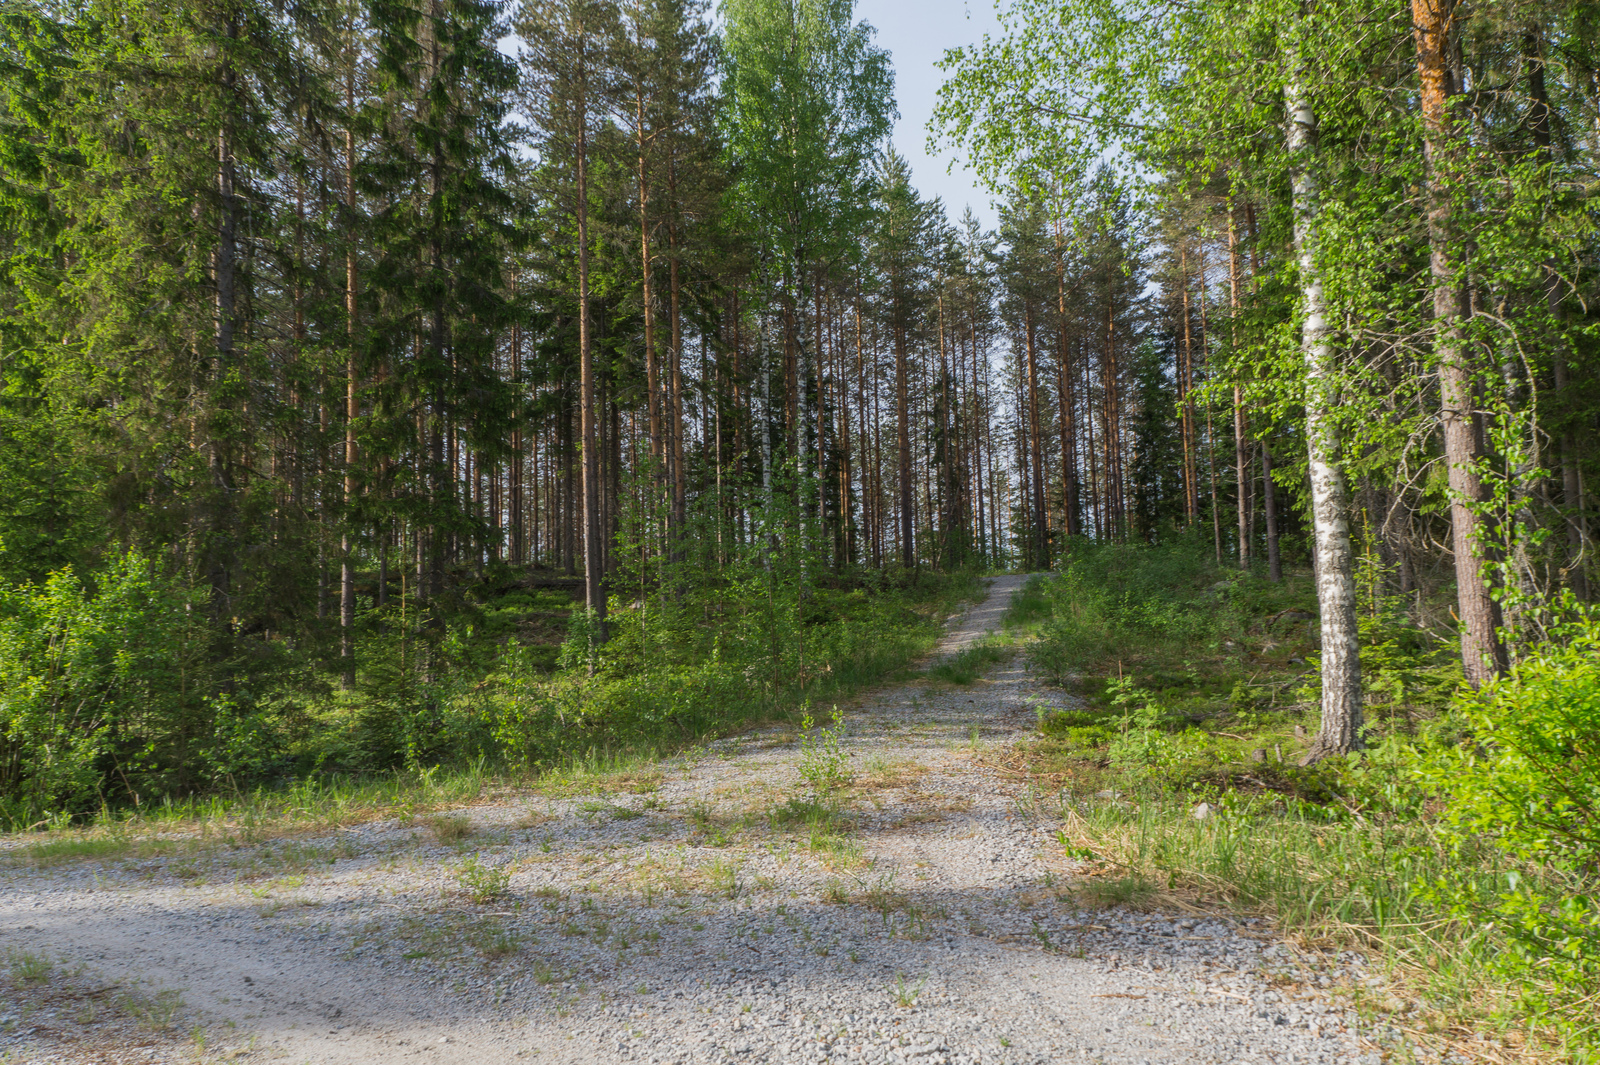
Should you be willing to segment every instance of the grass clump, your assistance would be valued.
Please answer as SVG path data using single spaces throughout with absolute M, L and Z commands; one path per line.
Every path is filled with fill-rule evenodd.
M 428 818 L 427 824 L 433 836 L 439 843 L 448 845 L 462 842 L 471 837 L 475 830 L 470 818 L 461 814 L 441 814 Z
M 181 992 L 169 989 L 149 994 L 136 990 L 125 990 L 118 997 L 116 1001 L 120 1009 L 140 1022 L 144 1027 L 156 1032 L 166 1031 L 173 1028 L 183 1007 Z
M 13 979 L 22 985 L 36 985 L 48 983 L 55 969 L 54 963 L 45 956 L 26 951 L 10 950 L 7 954 L 7 962 Z
M 456 871 L 456 880 L 461 891 L 473 901 L 481 904 L 497 900 L 509 894 L 511 870 L 505 866 L 483 862 L 476 855 L 467 859 Z
M 990 641 L 983 641 L 956 654 L 945 657 L 928 670 L 928 675 L 932 679 L 959 686 L 969 685 L 985 673 L 989 666 L 1005 660 L 1008 656 L 1006 651 Z

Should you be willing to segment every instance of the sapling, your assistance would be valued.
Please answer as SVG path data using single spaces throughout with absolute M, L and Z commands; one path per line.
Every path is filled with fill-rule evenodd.
M 843 714 L 835 705 L 832 714 L 833 728 L 816 728 L 814 720 L 808 710 L 802 717 L 800 774 L 809 783 L 820 797 L 827 797 L 851 778 L 846 767 L 848 756 L 840 749 L 840 738 L 842 734 Z

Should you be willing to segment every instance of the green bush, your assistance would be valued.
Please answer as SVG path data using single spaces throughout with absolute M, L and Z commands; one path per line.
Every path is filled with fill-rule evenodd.
M 207 647 L 200 621 L 202 604 L 180 583 L 157 576 L 150 562 L 132 552 L 109 565 L 92 592 L 69 567 L 52 574 L 42 584 L 0 585 L 0 816 L 16 826 L 57 810 L 81 811 L 97 807 L 114 791 L 156 799 L 184 788 L 204 774 L 204 756 L 213 751 L 216 705 L 205 666 Z M 236 751 L 251 746 L 250 729 L 230 702 L 228 748 Z
M 1131 783 L 1152 784 L 1160 788 L 1170 788 L 1194 772 L 1199 763 L 1212 761 L 1211 742 L 1203 732 L 1185 730 L 1169 731 L 1178 725 L 1151 692 L 1134 687 L 1130 680 L 1123 678 L 1107 682 L 1107 695 L 1112 707 L 1120 716 L 1118 733 L 1108 746 L 1106 758 L 1111 767 L 1122 771 Z
M 1600 623 L 1591 618 L 1521 660 L 1507 677 L 1477 693 L 1464 692 L 1457 702 L 1473 739 L 1429 761 L 1426 772 L 1448 800 L 1449 821 L 1459 846 L 1468 847 L 1487 841 L 1514 860 L 1492 892 L 1479 885 L 1452 884 L 1456 905 L 1470 917 L 1493 922 L 1512 948 L 1500 959 L 1511 974 L 1525 982 L 1529 995 L 1553 1010 L 1571 1009 L 1571 1017 L 1592 1036 L 1600 1029 L 1593 1013 L 1580 1005 L 1600 992 Z

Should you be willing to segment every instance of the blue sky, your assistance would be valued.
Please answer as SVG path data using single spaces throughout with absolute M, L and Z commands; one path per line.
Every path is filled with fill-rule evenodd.
M 998 30 L 993 0 L 857 0 L 857 17 L 871 23 L 877 31 L 877 43 L 891 52 L 895 71 L 898 106 L 901 116 L 893 136 L 895 147 L 911 164 L 914 185 L 928 198 L 941 197 L 953 222 L 958 220 L 969 203 L 987 229 L 995 225 L 996 214 L 989 205 L 990 197 L 952 151 L 931 157 L 926 151 L 927 125 L 944 75 L 934 65 L 948 48 L 979 42 L 984 33 Z M 946 166 L 955 160 L 955 168 L 947 175 Z

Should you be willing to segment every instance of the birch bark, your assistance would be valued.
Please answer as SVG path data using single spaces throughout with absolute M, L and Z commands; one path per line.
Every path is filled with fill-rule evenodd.
M 1352 551 L 1348 525 L 1349 490 L 1339 464 L 1340 436 L 1332 413 L 1337 401 L 1334 351 L 1330 342 L 1326 300 L 1316 252 L 1319 188 L 1315 166 L 1318 146 L 1318 124 L 1297 50 L 1291 52 L 1289 77 L 1284 89 L 1287 112 L 1286 144 L 1291 161 L 1294 219 L 1294 251 L 1298 262 L 1303 316 L 1301 347 L 1306 370 L 1305 404 L 1316 563 L 1316 580 L 1321 622 L 1321 725 L 1302 764 L 1363 747 L 1359 650 Z

